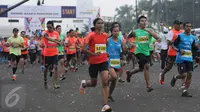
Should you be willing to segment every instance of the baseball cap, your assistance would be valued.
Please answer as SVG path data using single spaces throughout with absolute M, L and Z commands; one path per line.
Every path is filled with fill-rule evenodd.
M 181 24 L 183 23 L 178 20 L 176 20 L 172 23 L 175 24 Z
M 164 33 L 168 33 L 169 30 L 165 27 L 164 26 L 163 31 Z

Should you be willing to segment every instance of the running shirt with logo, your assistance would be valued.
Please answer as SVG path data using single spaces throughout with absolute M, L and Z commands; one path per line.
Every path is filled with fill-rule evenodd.
M 17 44 L 18 45 L 24 43 L 24 39 L 20 36 L 16 37 L 18 38 L 12 37 L 10 37 L 7 42 L 7 43 L 16 45 Z M 10 46 L 9 50 L 10 54 L 15 54 L 13 55 L 20 56 L 21 54 L 21 49 L 23 48 Z
M 92 55 L 88 56 L 88 63 L 91 64 L 99 64 L 105 62 L 109 61 L 108 60 L 108 57 L 106 51 L 106 45 L 108 37 L 108 35 L 106 33 L 98 34 L 96 32 L 92 32 L 88 35 L 87 36 L 85 40 L 85 44 L 88 44 L 89 49 L 91 52 L 96 53 L 100 52 L 101 54 L 98 56 L 94 56 Z
M 77 39 L 76 37 L 69 37 L 68 40 L 67 40 L 64 42 L 70 44 L 70 46 L 68 46 L 67 54 L 75 54 L 76 53 L 76 49 Z
M 43 55 L 46 56 L 54 56 L 58 55 L 58 53 L 57 44 L 54 42 L 52 42 L 48 40 L 44 37 L 42 39 L 43 42 L 41 43 L 44 44 L 44 48 Z M 46 33 L 48 34 L 49 38 L 60 40 L 60 37 L 58 33 L 59 32 L 53 31 L 54 32 L 44 31 L 43 34 Z
M 122 45 L 121 42 L 122 44 L 122 40 L 118 39 L 118 41 L 116 42 L 114 41 L 112 37 L 108 39 L 107 48 L 106 47 L 107 51 L 108 55 L 109 53 L 108 66 L 111 67 L 118 69 L 121 68 L 120 63 L 120 52 L 121 54 L 120 50 Z
M 150 55 L 149 51 L 149 47 L 150 41 L 152 37 L 148 32 L 141 29 L 136 29 L 135 33 L 136 35 L 136 47 L 135 54 L 137 54 L 141 53 L 145 55 L 145 56 L 149 56 Z
M 58 49 L 59 55 L 64 55 L 64 49 L 63 45 L 61 45 L 57 47 Z M 60 39 L 63 43 L 65 37 L 64 34 L 61 33 L 60 35 Z
M 193 62 L 192 49 L 195 45 L 195 38 L 194 36 L 190 34 L 189 36 L 184 33 L 181 33 L 174 42 L 174 46 L 176 46 L 180 52 L 180 50 L 184 51 L 184 53 L 182 56 L 179 51 L 178 53 L 177 51 L 176 58 L 176 63 L 183 63 L 185 61 L 189 62 Z

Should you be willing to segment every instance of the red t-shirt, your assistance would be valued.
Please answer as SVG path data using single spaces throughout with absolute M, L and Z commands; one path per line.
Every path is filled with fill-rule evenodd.
M 44 48 L 43 55 L 46 56 L 54 56 L 58 55 L 58 53 L 57 44 L 53 42 L 49 41 L 44 37 L 42 39 L 42 44 L 44 44 Z M 55 31 L 51 32 L 45 31 L 49 36 L 49 38 L 60 40 L 60 36 L 59 36 L 58 32 Z
M 102 53 L 98 56 L 94 56 L 92 55 L 88 56 L 88 63 L 91 64 L 99 64 L 107 61 L 108 59 L 106 51 L 106 46 L 108 35 L 106 33 L 98 34 L 96 32 L 92 32 L 88 35 L 87 36 L 84 43 L 87 44 L 88 44 L 90 51 L 94 53 L 96 52 L 100 52 Z

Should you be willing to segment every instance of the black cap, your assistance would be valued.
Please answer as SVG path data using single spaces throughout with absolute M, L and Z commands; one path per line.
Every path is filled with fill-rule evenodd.
M 183 23 L 178 20 L 175 20 L 173 24 L 179 24 L 179 25 Z
M 13 32 L 18 32 L 20 30 L 16 28 L 15 29 L 14 27 Z

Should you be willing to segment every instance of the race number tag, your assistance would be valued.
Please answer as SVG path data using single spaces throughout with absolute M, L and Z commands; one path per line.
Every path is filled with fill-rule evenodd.
M 119 66 L 120 66 L 120 59 L 110 59 L 110 64 L 112 67 Z
M 73 51 L 76 50 L 74 46 L 70 46 L 69 49 L 69 51 Z
M 184 50 L 183 58 L 184 57 L 192 57 L 192 52 L 189 50 Z
M 148 43 L 148 37 L 146 36 L 139 36 L 138 39 L 139 43 Z
M 102 53 L 106 53 L 106 44 L 95 44 L 95 53 L 99 53 L 98 52 Z

